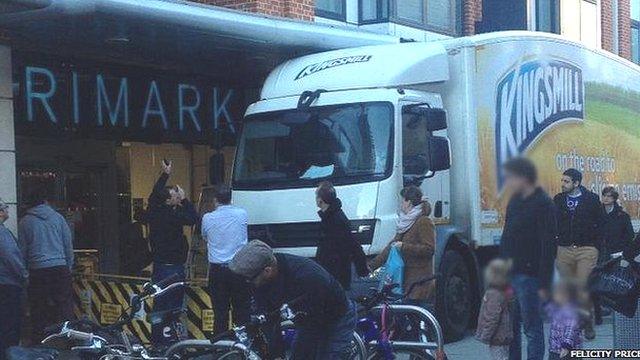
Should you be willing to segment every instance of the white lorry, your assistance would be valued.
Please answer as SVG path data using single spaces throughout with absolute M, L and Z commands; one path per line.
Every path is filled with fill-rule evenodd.
M 370 256 L 379 252 L 394 236 L 400 189 L 407 183 L 418 184 L 430 200 L 437 229 L 437 247 L 434 264 L 440 275 L 436 303 L 439 317 L 450 340 L 461 336 L 473 321 L 481 287 L 479 264 L 497 251 L 508 195 L 502 193 L 501 163 L 522 153 L 536 161 L 542 185 L 553 196 L 559 189 L 560 173 L 571 166 L 584 172 L 586 186 L 597 192 L 608 183 L 620 189 L 622 204 L 636 222 L 639 214 L 640 174 L 636 162 L 640 157 L 640 67 L 611 54 L 544 33 L 505 32 L 423 43 L 409 43 L 353 48 L 316 54 L 290 60 L 273 70 L 263 86 L 260 100 L 248 108 L 236 154 L 233 178 L 234 202 L 249 211 L 250 237 L 262 239 L 280 250 L 313 257 L 319 234 L 314 189 L 323 179 L 335 184 L 346 214 L 352 222 L 353 232 Z

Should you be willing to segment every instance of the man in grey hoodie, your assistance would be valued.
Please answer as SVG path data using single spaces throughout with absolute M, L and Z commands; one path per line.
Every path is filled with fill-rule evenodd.
M 11 231 L 4 226 L 4 222 L 9 218 L 9 213 L 8 206 L 0 198 L 0 321 L 0 360 L 5 358 L 5 353 L 6 349 L 19 344 L 21 328 L 23 288 L 27 279 L 27 271 L 15 238 Z
M 22 253 L 29 270 L 29 280 L 28 293 L 32 323 L 32 341 L 42 341 L 44 327 L 70 319 L 73 315 L 72 306 L 72 284 L 71 269 L 73 265 L 73 248 L 71 231 L 64 217 L 54 210 L 48 203 L 48 193 L 45 187 L 35 189 L 29 200 L 30 207 L 20 221 L 19 226 L 19 242 Z

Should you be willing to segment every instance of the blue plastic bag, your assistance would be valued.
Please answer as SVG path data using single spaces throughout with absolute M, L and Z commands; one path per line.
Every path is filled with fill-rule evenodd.
M 404 262 L 402 256 L 400 252 L 396 246 L 392 246 L 389 253 L 388 257 L 385 263 L 380 282 L 380 290 L 384 285 L 395 284 L 400 285 L 392 290 L 394 294 L 401 296 L 403 295 L 403 288 L 402 290 L 404 275 Z

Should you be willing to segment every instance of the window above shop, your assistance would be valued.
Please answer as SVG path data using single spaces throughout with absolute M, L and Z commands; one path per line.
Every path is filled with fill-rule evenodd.
M 601 24 L 600 3 L 596 0 L 565 0 L 560 2 L 561 28 L 561 35 L 575 41 L 579 41 L 588 46 L 594 48 L 600 48 L 601 42 Z
M 560 16 L 559 18 L 560 7 L 559 0 L 539 0 L 535 2 L 535 27 L 536 31 L 540 31 L 554 33 L 560 33 Z
M 640 0 L 632 0 L 631 3 L 631 49 L 632 61 L 640 64 Z
M 459 0 L 359 0 L 359 23 L 362 25 L 389 22 L 393 22 L 399 24 L 423 29 L 450 35 L 457 35 L 457 22 L 459 11 Z
M 316 8 L 315 10 L 316 16 L 337 20 L 344 21 L 346 20 L 346 0 L 315 0 Z

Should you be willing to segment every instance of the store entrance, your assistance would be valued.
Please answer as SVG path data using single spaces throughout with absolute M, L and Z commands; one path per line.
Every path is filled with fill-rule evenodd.
M 51 197 L 51 205 L 66 218 L 72 230 L 74 250 L 91 250 L 91 256 L 99 258 L 99 272 L 135 276 L 147 276 L 149 271 L 131 271 L 128 266 L 132 257 L 139 256 L 132 249 L 139 249 L 140 241 L 148 244 L 148 239 L 140 239 L 131 233 L 137 220 L 136 215 L 144 212 L 148 205 L 147 199 L 159 175 L 162 161 L 167 158 L 175 164 L 168 184 L 181 186 L 190 200 L 197 202 L 203 186 L 208 185 L 209 161 L 215 150 L 206 145 L 150 144 L 139 142 L 121 142 L 87 139 L 61 140 L 30 137 L 17 137 L 16 142 L 17 149 L 18 189 L 20 216 L 26 211 L 30 192 L 41 186 L 46 187 Z M 192 230 L 185 228 L 185 235 L 191 243 Z M 226 155 L 230 158 L 233 154 L 230 149 Z
M 99 221 L 104 217 L 104 185 L 106 174 L 106 169 L 100 167 L 83 169 L 58 169 L 54 170 L 43 168 L 32 167 L 19 169 L 19 195 L 21 199 L 28 199 L 30 190 L 43 186 L 49 189 L 49 193 L 52 194 L 51 203 L 53 207 L 65 216 L 71 228 L 76 249 L 94 249 L 100 246 L 104 239 L 103 222 Z M 26 210 L 23 205 L 22 211 Z
M 75 140 L 61 141 L 53 139 L 26 137 L 16 137 L 18 181 L 18 195 L 19 215 L 23 215 L 27 208 L 30 192 L 39 187 L 46 187 L 50 196 L 50 205 L 65 217 L 72 231 L 75 250 L 95 249 L 100 256 L 118 252 L 118 201 L 116 189 L 115 152 L 116 143 L 111 141 L 83 140 Z M 100 258 L 101 267 L 116 270 L 118 266 L 118 259 Z

